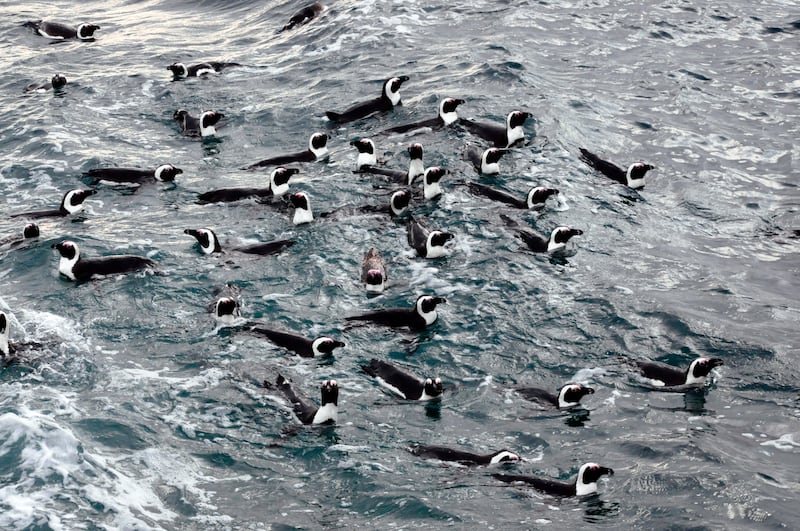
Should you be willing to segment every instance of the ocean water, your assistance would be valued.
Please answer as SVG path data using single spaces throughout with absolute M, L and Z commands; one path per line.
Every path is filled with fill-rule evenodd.
M 80 216 L 40 222 L 41 238 L 12 250 L 0 248 L 0 308 L 10 316 L 12 342 L 33 343 L 17 363 L 0 368 L 0 529 L 285 529 L 352 528 L 561 529 L 581 527 L 649 529 L 794 529 L 800 520 L 800 400 L 798 345 L 800 251 L 800 109 L 800 15 L 795 2 L 583 1 L 543 2 L 330 2 L 321 17 L 294 31 L 275 33 L 304 2 L 152 1 L 4 2 L 1 13 L 0 237 L 18 233 L 24 223 L 9 214 L 53 206 L 67 189 L 86 186 L 81 172 L 102 165 L 152 167 L 169 162 L 185 170 L 173 184 L 148 183 L 136 189 L 99 185 Z M 370 135 L 389 167 L 405 169 L 409 142 L 424 143 L 426 164 L 449 168 L 440 201 L 414 203 L 414 215 L 457 235 L 446 259 L 424 261 L 407 248 L 404 222 L 354 215 L 293 227 L 288 214 L 254 202 L 197 205 L 196 194 L 218 187 L 262 185 L 268 174 L 239 168 L 275 154 L 301 150 L 314 130 L 331 134 L 329 161 L 304 165 L 290 189 L 307 191 L 316 212 L 386 200 L 385 183 L 352 172 L 356 156 L 349 140 Z M 479 177 L 462 157 L 466 144 L 482 144 L 458 127 L 409 137 L 375 137 L 385 127 L 433 116 L 441 97 L 465 98 L 460 116 L 499 121 L 512 109 L 529 110 L 528 144 L 504 156 L 499 177 Z M 216 289 L 228 282 L 241 288 L 244 318 L 313 337 L 326 333 L 347 342 L 331 359 L 307 360 L 232 329 L 219 329 L 206 311 Z M 79 284 L 59 278 L 52 244 L 69 237 L 89 256 L 128 252 L 152 257 L 160 274 L 135 274 Z M 654 393 L 632 374 L 625 360 L 650 359 L 685 366 L 698 356 L 718 356 L 726 361 L 701 393 Z M 335 377 L 341 389 L 339 423 L 325 428 L 300 427 L 284 401 L 262 385 L 280 372 L 316 401 L 320 382 Z M 447 297 L 435 326 L 416 334 L 367 327 L 345 330 L 343 317 L 371 309 L 410 304 L 422 292 Z M 358 369 L 372 357 L 392 360 L 419 375 L 441 376 L 447 389 L 441 401 L 426 405 L 394 400 Z M 588 460 L 616 470 L 588 499 L 557 499 L 491 478 L 498 471 L 568 479 Z M 406 450 L 413 443 L 447 445 L 484 453 L 506 447 L 524 456 L 524 463 L 496 468 L 470 468 L 416 458 Z M 543 232 L 563 223 L 585 231 L 564 257 L 531 254 L 497 216 L 502 212 Z M 384 78 L 406 74 L 402 108 L 335 128 L 323 114 L 378 95 Z M 277 257 L 203 256 L 184 228 L 212 227 L 226 246 L 290 237 L 297 245 Z M 560 197 L 541 211 L 518 212 L 467 193 L 462 180 L 475 180 L 521 194 L 536 183 L 556 187 Z M 577 160 L 582 146 L 624 165 L 640 159 L 656 166 L 639 193 L 608 181 Z M 578 412 L 543 411 L 511 391 L 518 384 L 556 389 L 571 380 L 594 387 Z M 96 42 L 50 44 L 21 25 L 39 19 L 100 24 Z M 170 117 L 177 108 L 220 111 L 227 115 L 216 139 L 203 142 L 182 136 Z M 391 286 L 383 295 L 368 298 L 358 280 L 360 257 L 373 245 L 387 258 Z M 228 59 L 245 65 L 208 78 L 172 81 L 166 65 Z M 60 72 L 69 80 L 61 93 L 23 94 L 24 87 Z

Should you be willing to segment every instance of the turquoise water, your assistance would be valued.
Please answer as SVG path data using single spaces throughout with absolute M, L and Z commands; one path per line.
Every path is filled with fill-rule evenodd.
M 85 186 L 81 172 L 102 165 L 153 167 L 168 162 L 184 169 L 174 184 L 149 183 L 136 190 L 100 185 L 76 219 L 42 221 L 40 240 L 0 254 L 0 308 L 10 316 L 12 341 L 39 343 L 0 373 L 0 527 L 12 529 L 467 528 L 563 528 L 590 525 L 611 528 L 794 528 L 798 519 L 798 303 L 798 14 L 793 2 L 732 2 L 706 7 L 684 2 L 492 2 L 448 3 L 335 2 L 319 19 L 295 31 L 275 34 L 299 5 L 270 2 L 151 2 L 24 3 L 3 5 L 0 133 L 1 236 L 22 230 L 7 214 L 52 206 L 67 189 Z M 413 214 L 457 235 L 445 260 L 423 261 L 407 247 L 404 223 L 371 216 L 346 216 L 294 228 L 287 213 L 250 201 L 229 205 L 197 205 L 196 194 L 218 187 L 262 185 L 267 175 L 238 169 L 269 156 L 302 149 L 314 130 L 331 133 L 329 162 L 304 165 L 290 190 L 307 192 L 316 211 L 384 201 L 387 190 L 368 177 L 352 174 L 356 156 L 348 141 L 398 124 L 433 116 L 441 97 L 465 98 L 459 115 L 493 121 L 520 107 L 536 116 L 525 128 L 532 142 L 501 159 L 502 175 L 479 178 L 463 159 L 464 146 L 476 141 L 458 128 L 406 138 L 373 137 L 388 167 L 406 168 L 405 148 L 412 140 L 424 143 L 426 164 L 450 169 L 440 201 L 415 203 Z M 501 470 L 567 479 L 586 461 L 596 461 L 616 471 L 590 500 L 559 500 L 491 479 L 492 469 L 471 469 L 418 459 L 405 450 L 412 443 L 447 445 L 482 452 L 509 447 L 527 460 Z M 255 338 L 217 327 L 205 309 L 226 282 L 241 287 L 244 317 L 313 337 L 327 333 L 348 343 L 330 360 L 302 360 Z M 159 275 L 137 274 L 76 285 L 59 278 L 52 243 L 73 238 L 89 256 L 117 253 L 148 255 L 158 263 Z M 629 373 L 623 359 L 652 359 L 684 366 L 697 356 L 719 356 L 726 361 L 700 396 L 651 392 Z M 339 422 L 334 428 L 300 428 L 284 402 L 260 385 L 281 371 L 315 400 L 320 382 L 335 377 L 341 388 Z M 343 317 L 370 309 L 408 304 L 424 291 L 447 297 L 437 324 L 418 335 L 365 327 L 345 331 Z M 394 400 L 358 369 L 372 357 L 392 360 L 421 375 L 439 375 L 448 387 L 442 402 L 426 406 Z M 566 257 L 550 258 L 525 252 L 497 214 L 505 213 L 544 232 L 561 223 L 584 230 Z M 377 95 L 386 76 L 406 74 L 402 107 L 389 114 L 334 129 L 323 113 Z M 452 183 L 469 178 L 521 194 L 536 183 L 559 188 L 559 199 L 540 212 L 511 212 Z M 288 237 L 298 242 L 278 257 L 203 256 L 184 228 L 212 227 L 226 246 Z M 568 380 L 595 387 L 580 413 L 541 411 L 509 390 L 519 384 L 557 388 Z M 623 164 L 642 159 L 656 166 L 642 192 L 632 192 L 601 178 L 576 159 L 583 146 Z M 94 43 L 48 43 L 20 25 L 40 18 L 101 25 Z M 170 117 L 177 108 L 219 110 L 227 116 L 216 141 L 183 138 Z M 360 257 L 374 244 L 387 258 L 391 287 L 384 295 L 368 298 L 358 281 Z M 246 65 L 213 77 L 172 82 L 165 66 L 177 61 L 232 60 Z M 23 94 L 24 87 L 60 72 L 69 80 L 61 94 Z

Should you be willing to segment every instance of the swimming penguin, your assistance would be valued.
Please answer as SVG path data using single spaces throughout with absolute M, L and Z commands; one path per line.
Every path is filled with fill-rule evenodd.
M 507 149 L 493 148 L 489 148 L 484 150 L 474 147 L 469 147 L 466 152 L 467 159 L 471 162 L 478 173 L 486 175 L 494 175 L 500 173 L 499 163 L 498 162 L 501 157 L 509 151 Z
M 231 250 L 247 254 L 264 255 L 270 255 L 277 254 L 290 247 L 296 243 L 292 240 L 276 240 L 268 242 L 248 245 L 233 248 Z M 199 229 L 184 229 L 184 233 L 193 237 L 197 240 L 204 254 L 222 253 L 223 251 L 216 235 L 211 229 L 205 228 Z
M 382 293 L 385 288 L 387 280 L 387 271 L 384 260 L 377 249 L 371 247 L 364 255 L 361 266 L 361 282 L 364 283 L 367 293 Z
M 458 106 L 465 103 L 463 99 L 445 98 L 440 103 L 437 117 L 413 123 L 406 124 L 386 129 L 378 134 L 401 134 L 426 129 L 436 130 L 452 124 L 458 121 L 458 116 L 456 110 Z
M 320 13 L 326 9 L 324 5 L 318 2 L 313 3 L 305 6 L 292 15 L 288 23 L 279 30 L 278 33 L 295 28 L 296 27 L 304 25 L 320 14 Z
M 604 475 L 613 475 L 614 471 L 610 468 L 601 466 L 595 463 L 586 463 L 580 467 L 577 477 L 574 481 L 569 483 L 546 478 L 520 475 L 500 474 L 491 474 L 495 478 L 506 483 L 515 483 L 520 482 L 529 485 L 542 492 L 557 496 L 585 496 L 597 493 L 597 481 Z
M 279 167 L 273 170 L 270 175 L 269 185 L 265 188 L 244 187 L 240 188 L 228 188 L 212 190 L 198 195 L 198 200 L 205 203 L 224 202 L 232 202 L 251 197 L 266 198 L 284 196 L 288 191 L 289 187 L 288 183 L 292 175 L 299 173 L 299 169 Z
M 382 385 L 403 399 L 410 400 L 428 401 L 438 397 L 442 394 L 443 386 L 440 378 L 429 378 L 422 380 L 408 373 L 389 363 L 373 358 L 368 365 L 361 365 L 362 370 L 367 374 L 375 378 Z
M 223 296 L 216 299 L 213 305 L 213 313 L 216 320 L 222 324 L 227 325 L 232 325 L 235 321 L 241 317 L 240 306 L 239 302 L 236 298 L 228 296 Z
M 192 116 L 184 109 L 179 109 L 173 114 L 173 118 L 180 126 L 182 133 L 187 136 L 194 137 L 208 137 L 216 135 L 217 132 L 215 126 L 225 115 L 223 113 L 214 111 L 204 111 L 199 118 Z
M 349 217 L 361 215 L 387 215 L 391 218 L 401 217 L 407 212 L 412 196 L 411 190 L 402 189 L 393 192 L 386 203 L 357 206 L 345 206 L 331 211 L 319 213 L 319 218 L 330 219 L 337 219 L 343 217 Z
M 523 387 L 517 388 L 514 390 L 526 399 L 540 404 L 557 408 L 568 408 L 578 405 L 582 397 L 594 393 L 594 389 L 577 384 L 567 384 L 562 386 L 557 395 L 547 390 L 533 387 Z
M 383 84 L 381 96 L 371 100 L 357 104 L 340 113 L 331 111 L 325 112 L 328 119 L 339 124 L 350 122 L 363 118 L 377 112 L 390 110 L 395 106 L 402 105 L 401 98 L 399 90 L 403 83 L 409 79 L 408 76 L 399 76 L 387 79 Z
M 413 307 L 409 308 L 394 308 L 378 310 L 355 316 L 345 317 L 346 321 L 363 321 L 391 327 L 405 327 L 415 330 L 420 330 L 435 323 L 438 318 L 436 308 L 437 304 L 445 303 L 446 299 L 437 296 L 423 295 L 418 297 Z
M 704 384 L 707 376 L 714 368 L 725 364 L 721 358 L 709 358 L 701 357 L 692 361 L 688 368 L 684 370 L 668 365 L 656 362 L 642 361 L 636 361 L 634 362 L 643 376 L 653 381 L 660 388 L 666 388 L 678 386 L 700 386 Z
M 7 317 L 4 312 L 0 311 L 0 359 L 5 359 L 11 355 L 15 349 L 9 340 L 9 325 Z
M 446 242 L 454 238 L 453 234 L 437 230 L 430 230 L 421 222 L 411 218 L 408 223 L 407 228 L 407 240 L 410 246 L 416 250 L 418 256 L 431 259 L 441 257 L 445 255 L 445 247 Z
M 94 168 L 84 172 L 84 176 L 92 179 L 92 184 L 96 184 L 102 181 L 116 183 L 141 183 L 145 181 L 154 180 L 160 182 L 172 182 L 178 174 L 182 174 L 183 170 L 170 164 L 159 165 L 155 170 L 145 169 L 117 167 L 101 168 Z
M 11 248 L 16 247 L 23 243 L 27 240 L 31 240 L 39 237 L 40 233 L 38 225 L 34 223 L 27 223 L 23 229 L 21 236 L 11 236 L 1 239 L 0 240 L 0 246 L 8 246 Z
M 192 65 L 187 67 L 183 62 L 176 62 L 165 68 L 171 71 L 175 79 L 189 77 L 199 77 L 208 74 L 214 74 L 219 73 L 225 68 L 242 66 L 241 64 L 233 62 L 208 62 Z
M 626 171 L 611 162 L 603 160 L 596 155 L 583 148 L 580 148 L 580 159 L 594 169 L 615 181 L 634 189 L 639 189 L 645 186 L 644 178 L 647 171 L 654 169 L 654 166 L 639 162 L 631 164 Z
M 302 423 L 308 425 L 329 424 L 336 423 L 338 416 L 338 386 L 336 380 L 327 380 L 322 383 L 321 388 L 321 399 L 320 406 L 316 407 L 305 398 L 297 394 L 293 389 L 291 385 L 283 376 L 279 374 L 276 381 L 278 387 L 292 404 L 294 413 Z
M 523 126 L 526 120 L 531 116 L 530 113 L 522 111 L 512 111 L 507 115 L 505 125 L 501 126 L 494 123 L 482 123 L 463 118 L 459 119 L 459 123 L 463 125 L 469 132 L 493 143 L 496 148 L 508 148 L 517 143 L 524 141 L 524 131 Z
M 448 173 L 448 170 L 437 166 L 433 166 L 426 169 L 423 176 L 423 197 L 428 200 L 435 199 L 442 195 L 442 190 L 440 184 L 441 178 Z
M 410 159 L 408 172 L 397 170 L 388 169 L 376 166 L 377 159 L 371 164 L 357 164 L 356 172 L 368 173 L 390 177 L 392 180 L 405 183 L 406 186 L 411 186 L 416 179 L 424 174 L 425 169 L 423 162 L 423 146 L 418 143 L 414 143 L 407 148 Z M 364 161 L 372 160 L 367 154 L 362 157 L 362 148 L 367 152 L 371 149 L 374 157 L 374 144 L 371 140 L 363 139 L 369 141 L 362 144 L 354 144 L 359 151 L 359 160 Z
M 10 217 L 42 218 L 49 217 L 63 217 L 75 214 L 81 211 L 84 207 L 83 203 L 86 198 L 97 193 L 95 190 L 74 189 L 69 191 L 64 194 L 59 208 L 39 211 L 35 211 L 12 214 Z
M 487 465 L 520 461 L 521 457 L 517 454 L 504 449 L 488 454 L 478 454 L 450 448 L 441 446 L 429 445 L 414 445 L 408 449 L 413 455 L 426 458 L 435 459 L 442 461 L 456 462 L 466 465 Z
M 82 258 L 78 245 L 74 242 L 67 240 L 52 245 L 59 253 L 61 257 L 59 263 L 58 270 L 60 274 L 73 281 L 87 281 L 91 279 L 109 275 L 122 274 L 145 269 L 155 269 L 155 261 L 145 257 L 130 255 L 115 255 L 96 258 Z
M 520 209 L 530 209 L 543 206 L 549 197 L 559 193 L 557 189 L 542 187 L 532 187 L 528 192 L 525 199 L 521 199 L 513 196 L 505 192 L 489 186 L 474 182 L 470 182 L 466 184 L 473 194 L 483 196 L 493 200 L 507 204 Z
M 33 83 L 26 86 L 24 92 L 45 92 L 51 90 L 58 90 L 62 88 L 67 84 L 67 78 L 60 74 L 55 74 L 49 82 L 41 83 Z
M 303 224 L 312 222 L 314 218 L 311 209 L 308 196 L 303 192 L 298 192 L 291 195 L 289 198 L 292 205 L 295 209 L 292 222 L 295 225 Z
M 336 348 L 344 347 L 345 343 L 326 336 L 318 337 L 314 339 L 308 339 L 302 336 L 283 331 L 268 328 L 260 326 L 254 326 L 249 331 L 250 333 L 267 338 L 268 340 L 277 345 L 295 353 L 301 357 L 309 358 L 330 356 Z
M 532 230 L 519 228 L 519 224 L 515 221 L 507 216 L 501 214 L 500 216 L 507 226 L 516 229 L 517 236 L 524 242 L 531 251 L 542 253 L 549 253 L 561 250 L 565 248 L 569 240 L 574 236 L 584 234 L 581 230 L 565 226 L 560 226 L 553 229 L 548 239 L 539 233 Z
M 101 27 L 94 24 L 81 24 L 76 28 L 61 23 L 40 20 L 26 22 L 22 25 L 30 28 L 37 34 L 44 37 L 55 40 L 77 39 L 84 41 L 89 41 L 94 40 L 93 33 Z
M 327 134 L 318 132 L 311 135 L 308 143 L 309 147 L 305 151 L 277 156 L 260 161 L 245 168 L 246 169 L 253 169 L 266 166 L 280 166 L 295 162 L 312 162 L 325 159 L 329 154 L 327 146 L 327 142 L 330 138 Z

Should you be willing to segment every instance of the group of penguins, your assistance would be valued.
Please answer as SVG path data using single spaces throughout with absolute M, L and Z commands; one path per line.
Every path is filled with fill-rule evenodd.
M 505 124 L 476 122 L 457 116 L 457 107 L 465 101 L 447 97 L 440 102 L 437 116 L 428 120 L 395 126 L 378 134 L 407 135 L 449 127 L 462 127 L 467 133 L 491 144 L 484 149 L 468 148 L 466 155 L 480 175 L 500 174 L 499 159 L 512 148 L 525 142 L 524 124 L 531 114 L 519 110 L 508 113 Z M 270 168 L 269 185 L 264 188 L 224 188 L 200 194 L 198 200 L 205 203 L 230 202 L 251 198 L 281 208 L 294 207 L 293 224 L 311 223 L 315 218 L 305 192 L 289 193 L 289 182 L 299 169 L 286 165 L 326 160 L 330 135 L 317 131 L 310 136 L 307 150 L 258 161 L 245 169 Z M 349 142 L 357 150 L 355 172 L 374 175 L 401 186 L 384 205 L 365 207 L 368 211 L 383 212 L 395 218 L 405 215 L 412 200 L 421 194 L 411 188 L 421 179 L 423 200 L 434 200 L 443 193 L 439 183 L 448 170 L 440 167 L 424 167 L 422 145 L 414 142 L 407 149 L 410 160 L 408 171 L 388 169 L 378 159 L 374 142 L 366 137 Z M 65 240 L 53 245 L 60 255 L 58 272 L 69 280 L 81 282 L 106 276 L 156 268 L 155 262 L 147 257 L 124 255 L 90 258 L 82 256 L 76 242 Z M 656 389 L 683 393 L 703 386 L 710 371 L 724 362 L 718 358 L 697 358 L 685 369 L 648 361 L 632 361 L 636 368 Z M 387 361 L 373 359 L 361 369 L 403 400 L 428 401 L 440 398 L 444 388 L 440 378 L 420 378 Z M 338 384 L 330 379 L 321 384 L 319 405 L 305 397 L 281 374 L 274 382 L 264 382 L 265 387 L 279 390 L 292 405 L 295 415 L 305 425 L 336 423 L 338 415 Z M 378 310 L 345 318 L 352 325 L 358 324 L 422 330 L 437 322 L 437 306 L 445 302 L 444 297 L 420 295 L 411 307 Z M 580 496 L 597 493 L 597 481 L 614 470 L 594 463 L 584 463 L 573 480 L 568 482 L 534 476 L 498 473 L 491 475 L 504 482 L 525 484 L 555 496 Z M 326 111 L 327 118 L 337 126 L 384 113 L 401 104 L 400 89 L 408 76 L 396 76 L 385 80 L 379 96 L 338 112 Z M 328 356 L 345 343 L 329 337 L 308 338 L 284 331 L 255 325 L 249 331 L 305 358 Z M 152 169 L 104 167 L 89 170 L 84 176 L 94 183 L 142 183 L 149 180 L 173 181 L 183 170 L 168 164 Z M 521 456 L 505 449 L 488 454 L 477 454 L 445 446 L 415 445 L 409 451 L 418 456 L 471 465 L 484 465 L 521 461 Z M 582 234 L 580 230 L 560 225 L 547 236 L 520 227 L 516 220 L 500 215 L 531 251 L 541 253 L 563 252 L 572 237 Z M 594 170 L 631 189 L 641 189 L 651 165 L 637 162 L 624 169 L 584 149 L 580 149 L 579 157 Z M 407 223 L 407 241 L 421 258 L 435 259 L 446 255 L 445 245 L 454 235 L 431 229 L 411 215 Z M 517 209 L 543 208 L 548 198 L 559 192 L 553 188 L 533 187 L 523 199 L 478 182 L 464 182 L 470 192 Z M 556 393 L 540 388 L 527 387 L 515 389 L 523 397 L 547 407 L 562 409 L 578 407 L 581 399 L 595 390 L 569 382 Z M 180 108 L 172 117 L 186 136 L 206 138 L 216 135 L 216 126 L 225 115 L 212 110 L 194 116 Z M 93 40 L 97 25 L 84 23 L 75 28 L 61 23 L 38 21 L 24 24 L 39 35 L 54 40 Z M 387 283 L 386 267 L 378 249 L 369 248 L 362 261 L 361 279 L 368 293 L 382 293 Z M 17 213 L 12 216 L 30 219 L 73 215 L 81 210 L 85 199 L 97 192 L 92 189 L 68 190 L 57 209 Z M 240 322 L 239 294 L 233 286 L 225 286 L 210 309 L 223 326 Z M 239 63 L 210 62 L 193 65 L 175 63 L 167 67 L 176 79 L 218 74 Z M 237 252 L 264 255 L 279 254 L 294 244 L 293 240 L 280 240 L 233 248 Z M 203 254 L 223 252 L 218 238 L 210 228 L 184 230 L 198 241 Z M 316 2 L 300 9 L 280 31 L 288 30 L 310 21 L 325 8 Z M 0 311 L 0 355 L 6 360 L 11 360 L 16 347 L 9 340 L 7 315 Z M 39 236 L 38 226 L 33 221 L 25 226 L 22 235 L 0 240 L 0 246 L 12 248 Z M 67 81 L 59 74 L 48 83 L 30 85 L 25 91 L 61 90 Z

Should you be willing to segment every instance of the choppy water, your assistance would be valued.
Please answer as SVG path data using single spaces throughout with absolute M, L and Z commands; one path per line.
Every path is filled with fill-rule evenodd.
M 22 229 L 5 214 L 51 205 L 68 189 L 84 185 L 80 172 L 99 165 L 153 166 L 168 161 L 184 169 L 175 185 L 147 185 L 134 192 L 100 185 L 77 220 L 44 221 L 39 241 L 0 255 L 0 308 L 11 315 L 13 340 L 42 343 L 0 374 L 0 525 L 3 529 L 445 528 L 572 528 L 589 524 L 609 528 L 796 528 L 800 464 L 798 318 L 800 48 L 796 2 L 583 1 L 548 2 L 333 2 L 321 18 L 294 32 L 274 33 L 302 2 L 153 1 L 3 4 L 0 137 L 1 235 Z M 277 153 L 302 149 L 313 130 L 332 131 L 330 162 L 305 166 L 295 190 L 306 190 L 317 210 L 381 200 L 383 191 L 351 172 L 355 157 L 348 141 L 392 125 L 431 116 L 444 96 L 465 98 L 461 116 L 498 120 L 515 107 L 534 112 L 533 143 L 502 159 L 503 175 L 486 181 L 520 193 L 538 182 L 561 189 L 561 200 L 540 213 L 513 214 L 543 231 L 563 223 L 585 230 L 571 257 L 553 260 L 525 252 L 496 216 L 501 209 L 452 185 L 452 180 L 477 178 L 460 155 L 469 136 L 457 129 L 415 137 L 426 146 L 426 161 L 452 170 L 440 202 L 416 207 L 415 213 L 458 235 L 449 258 L 427 263 L 407 250 L 404 225 L 362 216 L 293 228 L 286 214 L 255 204 L 197 205 L 196 193 L 223 186 L 250 185 L 260 177 L 237 168 Z M 413 441 L 485 451 L 507 446 L 527 458 L 514 472 L 568 478 L 589 459 L 616 469 L 590 500 L 558 500 L 494 481 L 486 471 L 421 460 L 404 450 Z M 214 289 L 228 282 L 242 287 L 245 316 L 312 336 L 328 333 L 348 342 L 332 361 L 301 360 L 263 342 L 216 328 L 205 310 Z M 51 245 L 69 236 L 91 255 L 125 252 L 152 256 L 163 275 L 133 275 L 76 285 L 59 278 Z M 655 359 L 683 366 L 697 356 L 721 356 L 726 362 L 702 396 L 648 392 L 618 362 L 621 357 Z M 341 386 L 339 425 L 322 429 L 299 429 L 284 405 L 259 385 L 281 370 L 316 399 L 318 382 L 335 377 Z M 438 324 L 418 336 L 368 328 L 343 332 L 342 317 L 365 309 L 407 304 L 424 291 L 448 297 Z M 451 388 L 439 405 L 398 404 L 357 369 L 372 356 L 393 359 L 421 374 L 439 374 Z M 389 115 L 330 130 L 323 113 L 376 94 L 384 77 L 410 75 L 403 89 L 404 106 Z M 212 226 L 227 244 L 292 236 L 298 243 L 287 253 L 265 259 L 202 256 L 183 228 Z M 570 379 L 594 386 L 583 415 L 542 412 L 507 389 L 513 383 L 557 388 Z M 658 167 L 640 194 L 606 182 L 574 156 L 583 145 L 625 164 L 642 159 Z M 227 117 L 218 140 L 203 143 L 182 137 L 170 118 L 178 107 L 221 110 Z M 38 18 L 100 24 L 96 42 L 51 44 L 20 26 Z M 358 259 L 373 244 L 388 258 L 393 285 L 385 295 L 368 300 L 358 282 Z M 225 59 L 247 65 L 215 77 L 171 82 L 166 64 Z M 62 94 L 23 95 L 23 87 L 59 71 L 70 80 Z M 391 167 L 404 167 L 407 139 L 377 140 Z

